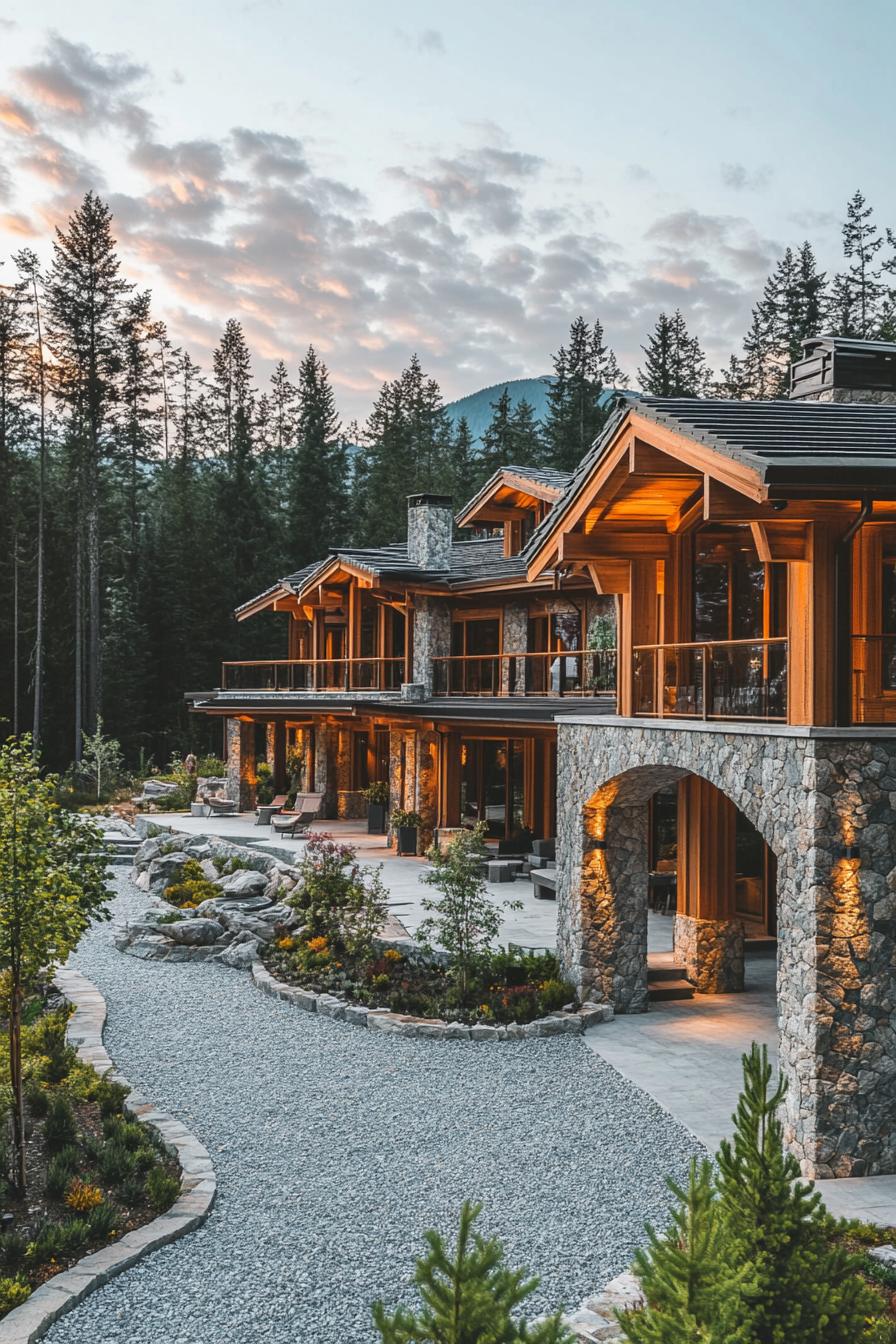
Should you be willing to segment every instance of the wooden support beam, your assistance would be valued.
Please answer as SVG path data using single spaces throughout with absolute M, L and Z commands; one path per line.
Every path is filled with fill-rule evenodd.
M 703 484 L 701 479 L 701 483 L 693 492 L 666 521 L 666 531 L 673 536 L 688 533 L 704 521 Z
M 587 535 L 569 532 L 559 537 L 558 562 L 601 560 L 605 558 L 612 558 L 636 560 L 665 558 L 668 553 L 669 541 L 665 530 L 636 531 L 630 525 L 623 527 L 613 523 L 601 522 L 595 532 Z
M 749 525 L 759 560 L 765 563 L 796 561 L 805 561 L 808 557 L 808 530 L 806 525 L 798 522 L 782 522 L 766 520 L 752 520 Z
M 629 451 L 629 471 L 634 475 L 688 476 L 700 478 L 702 474 L 700 470 L 682 461 L 677 457 L 635 436 L 632 441 Z
M 624 594 L 630 591 L 630 562 L 625 560 L 602 559 L 586 562 L 584 567 L 597 593 L 607 595 Z

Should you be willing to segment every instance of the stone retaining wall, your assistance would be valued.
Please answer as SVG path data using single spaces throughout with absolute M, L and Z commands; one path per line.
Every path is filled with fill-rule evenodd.
M 203 1223 L 210 1213 L 216 1194 L 216 1176 L 208 1151 L 182 1123 L 145 1100 L 115 1068 L 101 1040 L 106 1017 L 105 999 L 95 986 L 76 971 L 64 969 L 57 973 L 54 984 L 76 1008 L 67 1025 L 67 1042 L 76 1048 L 79 1059 L 90 1064 L 100 1075 L 131 1089 L 124 1106 L 137 1120 L 152 1127 L 160 1135 L 169 1153 L 177 1158 L 181 1168 L 181 1193 L 168 1211 L 109 1245 L 88 1255 L 35 1290 L 27 1301 L 0 1321 L 0 1344 L 32 1344 L 46 1334 L 52 1324 L 88 1295 L 156 1249 L 178 1239 Z
M 609 1006 L 585 1003 L 576 1013 L 559 1012 L 526 1024 L 509 1024 L 505 1026 L 472 1025 L 393 1013 L 387 1009 L 353 1005 L 335 995 L 315 992 L 286 984 L 276 979 L 259 960 L 251 968 L 253 981 L 262 993 L 289 1003 L 304 1011 L 391 1035 L 449 1040 L 500 1041 L 575 1034 L 580 1036 L 586 1030 L 614 1018 Z M 393 946 L 404 946 L 396 941 Z

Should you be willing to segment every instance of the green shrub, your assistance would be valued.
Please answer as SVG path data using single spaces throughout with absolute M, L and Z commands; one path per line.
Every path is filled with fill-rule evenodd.
M 151 1206 L 158 1214 L 168 1209 L 178 1196 L 180 1192 L 180 1181 L 158 1164 L 148 1173 L 145 1184 L 146 1196 Z
M 134 1155 L 119 1139 L 113 1139 L 105 1144 L 97 1162 L 97 1169 L 102 1179 L 109 1185 L 117 1186 L 135 1172 L 137 1166 Z
M 39 1266 L 63 1255 L 63 1244 L 61 1232 L 61 1225 L 45 1221 L 37 1228 L 34 1236 L 27 1249 L 26 1258 L 32 1265 Z
M 287 903 L 301 915 L 312 943 L 323 937 L 335 959 L 354 965 L 371 957 L 374 939 L 383 926 L 388 908 L 388 896 L 378 869 L 358 864 L 355 849 L 337 842 L 328 835 L 321 833 L 309 836 L 298 870 L 299 879 Z
M 538 984 L 537 995 L 539 1012 L 545 1014 L 557 1011 L 576 997 L 571 985 L 564 981 L 556 979 L 548 979 Z
M 197 762 L 196 772 L 198 776 L 204 777 L 221 778 L 225 776 L 227 771 L 227 766 L 226 762 L 214 756 L 207 755 L 199 758 Z
M 44 1128 L 45 1142 L 49 1152 L 56 1153 L 76 1142 L 77 1131 L 73 1109 L 68 1099 L 62 1095 L 55 1095 L 49 1101 Z
M 118 1188 L 118 1197 L 123 1205 L 131 1209 L 143 1203 L 146 1197 L 145 1180 L 143 1176 L 136 1174 L 125 1179 Z
M 27 1246 L 27 1242 L 21 1234 L 14 1232 L 0 1234 L 0 1264 L 5 1269 L 16 1269 L 24 1262 Z
M 0 1315 L 5 1315 L 24 1303 L 30 1296 L 32 1290 L 26 1281 L 20 1276 L 0 1278 Z
M 170 903 L 182 909 L 196 908 L 206 900 L 213 899 L 221 895 L 220 889 L 202 875 L 199 879 L 183 881 L 170 885 L 164 889 L 164 899 Z
M 90 1211 L 86 1218 L 89 1241 L 107 1241 L 117 1231 L 121 1218 L 121 1213 L 114 1205 L 108 1202 L 104 1202 Z
M 147 1128 L 139 1122 L 120 1116 L 107 1119 L 104 1123 L 104 1132 L 107 1140 L 115 1140 L 119 1142 L 127 1149 L 133 1151 L 144 1146 Z
M 90 1229 L 87 1219 L 83 1217 L 74 1217 L 58 1225 L 60 1254 L 65 1257 L 76 1257 L 80 1255 L 87 1245 L 90 1235 Z
M 50 1048 L 42 1072 L 45 1081 L 52 1085 L 58 1085 L 67 1079 L 77 1061 L 77 1051 L 72 1047 L 67 1045 L 63 1042 L 54 1042 Z
M 36 1080 L 32 1079 L 25 1087 L 25 1100 L 32 1117 L 40 1119 L 46 1116 L 49 1105 L 49 1098 L 47 1093 Z
M 47 1196 L 52 1199 L 61 1200 L 64 1196 L 69 1182 L 77 1169 L 78 1157 L 76 1147 L 68 1145 L 50 1159 L 47 1168 L 45 1187 Z
M 129 1093 L 129 1088 L 105 1078 L 99 1081 L 95 1090 L 94 1097 L 99 1106 L 101 1116 L 105 1119 L 112 1116 L 121 1114 L 126 1099 Z

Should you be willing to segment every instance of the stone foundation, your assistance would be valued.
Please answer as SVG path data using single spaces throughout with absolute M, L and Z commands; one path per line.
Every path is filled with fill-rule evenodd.
M 701 775 L 730 798 L 757 829 L 777 857 L 778 995 L 781 1070 L 789 1086 L 783 1108 L 786 1141 L 808 1176 L 825 1177 L 896 1172 L 896 902 L 896 731 L 854 732 L 676 724 L 584 719 L 560 722 L 558 729 L 558 954 L 581 997 L 612 1003 L 620 1013 L 645 1008 L 648 800 L 656 790 L 691 773 Z M 846 846 L 855 846 L 858 857 L 844 857 Z
M 683 967 L 686 976 L 698 993 L 710 994 L 740 992 L 744 990 L 744 926 L 740 920 L 705 920 L 677 913 L 674 922 L 673 947 L 673 959 L 676 965 Z

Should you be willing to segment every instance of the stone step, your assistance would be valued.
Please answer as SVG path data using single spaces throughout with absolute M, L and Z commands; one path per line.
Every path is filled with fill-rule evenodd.
M 677 981 L 683 978 L 682 971 L 680 967 L 672 965 L 668 966 L 657 966 L 648 963 L 648 983 L 651 984 L 664 981 Z
M 648 983 L 648 998 L 650 1002 L 655 1003 L 660 1002 L 693 999 L 694 991 L 689 982 L 683 979 L 661 981 L 655 985 Z

